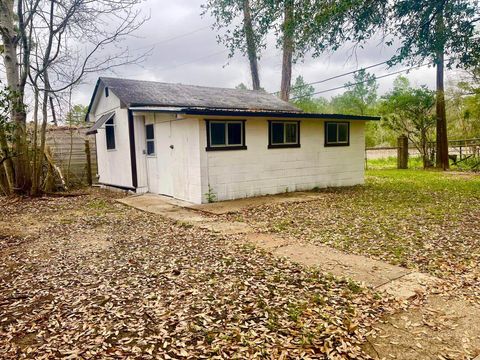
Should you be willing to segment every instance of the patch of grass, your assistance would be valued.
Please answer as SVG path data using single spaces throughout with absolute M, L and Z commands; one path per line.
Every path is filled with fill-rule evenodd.
M 110 204 L 104 199 L 100 198 L 96 199 L 93 199 L 87 203 L 87 207 L 91 209 L 98 210 L 104 210 L 108 208 L 110 208 Z
M 376 170 L 397 169 L 397 156 L 390 156 L 390 157 L 375 159 L 368 159 L 366 165 L 368 170 Z M 451 170 L 466 171 L 471 171 L 473 170 L 480 171 L 480 158 L 476 157 L 471 157 L 455 164 L 451 161 L 450 166 Z M 415 170 L 423 169 L 423 162 L 421 156 L 410 156 L 408 162 L 408 169 Z
M 357 282 L 349 280 L 347 286 L 350 291 L 355 294 L 361 293 L 363 289 L 362 288 Z
M 193 224 L 189 223 L 190 222 L 181 221 L 177 221 L 176 224 L 177 225 L 182 228 L 187 229 L 193 228 Z
M 312 302 L 316 304 L 317 305 L 322 306 L 326 304 L 326 300 L 324 296 L 320 294 L 317 293 L 312 296 Z
M 390 157 L 375 159 L 367 159 L 367 169 L 377 170 L 382 169 L 397 169 L 397 156 L 390 156 Z M 420 156 L 410 156 L 408 162 L 408 169 L 423 169 L 423 164 L 422 160 Z
M 275 232 L 280 232 L 286 230 L 292 223 L 293 222 L 289 219 L 281 219 L 281 220 L 272 225 L 274 233 Z
M 456 163 L 458 164 L 452 165 L 452 169 L 462 171 L 468 171 L 472 170 L 476 171 L 480 171 L 480 158 L 478 157 L 471 157 L 458 162 Z
M 304 311 L 305 311 L 306 305 L 305 303 L 292 303 L 288 304 L 288 316 L 292 321 L 297 322 L 298 322 Z
M 448 276 L 478 276 L 478 260 L 471 255 L 480 253 L 480 176 L 473 173 L 461 173 L 456 171 L 379 169 L 373 169 L 366 172 L 365 186 L 361 186 L 322 190 L 318 200 L 300 203 L 263 205 L 243 212 L 244 221 L 262 229 L 266 228 L 277 233 L 315 244 L 324 244 L 349 253 L 366 255 L 398 265 L 416 269 L 444 278 Z

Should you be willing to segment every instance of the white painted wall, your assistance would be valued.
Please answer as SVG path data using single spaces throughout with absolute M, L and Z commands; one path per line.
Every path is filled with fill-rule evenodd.
M 105 94 L 103 87 L 98 88 L 97 100 L 91 110 L 91 120 L 95 121 L 99 119 L 102 115 L 115 110 L 115 137 L 116 149 L 112 150 L 107 150 L 106 145 L 106 138 L 104 126 L 98 130 L 96 136 L 99 182 L 104 184 L 127 187 L 132 187 L 132 182 L 128 122 L 128 110 L 120 108 L 120 100 L 110 90 L 108 98 Z
M 142 139 L 136 139 L 137 152 L 137 165 L 144 167 L 138 170 L 139 178 L 139 183 L 149 183 L 149 192 L 155 192 L 196 203 L 202 203 L 202 194 L 200 170 L 200 154 L 199 121 L 195 119 L 183 119 L 171 114 L 146 112 L 136 114 L 145 118 L 144 123 L 148 124 L 155 123 L 155 156 L 149 157 L 145 154 L 146 146 L 144 129 L 135 133 L 142 134 Z M 143 159 L 138 159 L 140 153 Z M 140 175 L 141 172 L 149 175 Z
M 210 185 L 218 200 L 225 200 L 292 191 L 308 190 L 315 187 L 346 186 L 364 183 L 364 122 L 356 121 L 350 122 L 350 146 L 342 147 L 324 147 L 324 121 L 311 119 L 301 120 L 300 127 L 300 148 L 268 149 L 268 119 L 262 118 L 247 118 L 246 125 L 246 140 L 247 150 L 213 151 L 205 151 L 206 143 L 205 120 L 200 120 L 202 195 L 202 201 L 206 202 L 206 194 Z
M 247 150 L 217 151 L 206 151 L 206 128 L 204 119 L 190 118 L 181 118 L 173 114 L 145 112 L 134 115 L 138 186 L 138 192 L 159 192 L 160 186 L 149 186 L 149 176 L 159 182 L 168 181 L 172 184 L 167 195 L 195 203 L 207 202 L 206 194 L 210 185 L 218 201 L 291 191 L 309 190 L 315 187 L 346 186 L 364 183 L 364 121 L 350 121 L 350 145 L 345 147 L 324 147 L 324 120 L 301 119 L 300 128 L 300 148 L 268 149 L 268 121 L 272 118 L 246 118 L 246 140 Z M 115 122 L 116 150 L 106 150 L 105 129 L 99 129 L 96 135 L 98 164 L 101 183 L 132 187 L 128 125 L 128 113 L 126 109 L 121 109 L 119 100 L 110 90 L 110 96 L 106 99 L 102 88 L 102 93 L 92 112 L 95 119 L 110 111 L 115 111 Z M 155 137 L 156 157 L 146 158 L 145 127 L 146 123 L 155 123 Z M 148 175 L 148 163 L 156 165 L 149 167 L 154 170 Z

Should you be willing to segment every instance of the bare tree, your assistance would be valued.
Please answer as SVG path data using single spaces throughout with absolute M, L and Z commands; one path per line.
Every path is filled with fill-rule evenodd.
M 13 142 L 12 153 L 4 163 L 5 171 L 14 190 L 21 192 L 26 192 L 30 189 L 31 179 L 29 165 L 28 148 L 26 136 L 26 108 L 24 102 L 26 81 L 28 77 L 31 42 L 29 30 L 32 24 L 33 16 L 39 4 L 39 0 L 16 1 L 10 0 L 0 0 L 0 30 L 2 42 L 2 56 L 5 68 L 8 88 L 15 93 L 14 103 L 11 109 L 11 118 L 14 126 L 13 133 L 14 138 Z M 11 150 L 3 149 L 4 153 Z
M 147 52 L 134 56 L 126 49 L 109 52 L 107 51 L 138 29 L 148 19 L 142 16 L 138 6 L 143 0 L 67 0 L 63 1 L 49 0 L 18 0 L 18 7 L 14 9 L 12 0 L 0 0 L 1 11 L 0 26 L 3 43 L 8 45 L 9 49 L 2 54 L 7 72 L 8 85 L 14 90 L 20 93 L 19 101 L 23 106 L 23 112 L 12 112 L 12 118 L 17 125 L 14 147 L 17 158 L 14 176 L 16 187 L 25 193 L 38 194 L 41 190 L 42 169 L 45 150 L 45 137 L 48 119 L 48 107 L 54 108 L 49 100 L 81 82 L 87 74 L 108 70 L 126 64 L 137 63 L 145 57 Z M 35 123 L 31 151 L 33 168 L 27 169 L 30 162 L 28 155 L 29 151 L 26 140 L 26 117 L 24 100 L 25 86 L 28 80 L 32 87 L 35 99 L 34 118 Z M 27 176 L 19 177 L 24 169 Z M 26 161 L 20 161 L 23 153 Z M 39 118 L 41 113 L 41 125 Z
M 274 6 L 268 2 L 261 0 L 208 0 L 202 5 L 203 11 L 202 15 L 209 13 L 214 17 L 215 22 L 212 28 L 223 31 L 218 37 L 219 43 L 225 44 L 230 52 L 228 57 L 232 57 L 238 51 L 243 55 L 247 56 L 249 61 L 253 90 L 261 90 L 258 61 L 261 53 L 261 49 L 265 47 L 265 38 L 271 26 L 270 19 L 274 20 L 271 14 Z

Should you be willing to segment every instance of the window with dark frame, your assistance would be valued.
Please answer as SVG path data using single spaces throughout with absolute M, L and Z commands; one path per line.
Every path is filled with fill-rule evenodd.
M 114 118 L 109 119 L 105 124 L 106 144 L 107 150 L 115 150 L 116 146 L 115 141 L 115 127 Z
M 206 120 L 207 130 L 207 146 L 206 150 L 237 150 L 246 149 L 245 142 L 245 120 Z
M 350 122 L 325 122 L 325 146 L 349 146 L 349 140 L 350 134 L 349 128 Z
M 279 121 L 269 120 L 269 143 L 268 147 L 272 148 L 300 147 L 300 121 Z
M 155 147 L 154 128 L 154 124 L 147 124 L 146 126 L 145 124 L 146 134 L 146 154 L 149 156 L 154 156 L 155 154 Z

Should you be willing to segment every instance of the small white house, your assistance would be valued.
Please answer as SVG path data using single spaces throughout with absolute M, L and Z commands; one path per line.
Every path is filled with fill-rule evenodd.
M 104 185 L 126 189 L 139 193 L 149 192 L 166 195 L 194 203 L 204 203 L 214 198 L 218 201 L 291 191 L 307 190 L 318 187 L 361 185 L 364 181 L 365 121 L 379 119 L 376 117 L 305 113 L 292 105 L 262 91 L 226 89 L 100 77 L 96 85 L 86 119 L 95 123 L 88 132 L 96 136 L 99 182 Z

